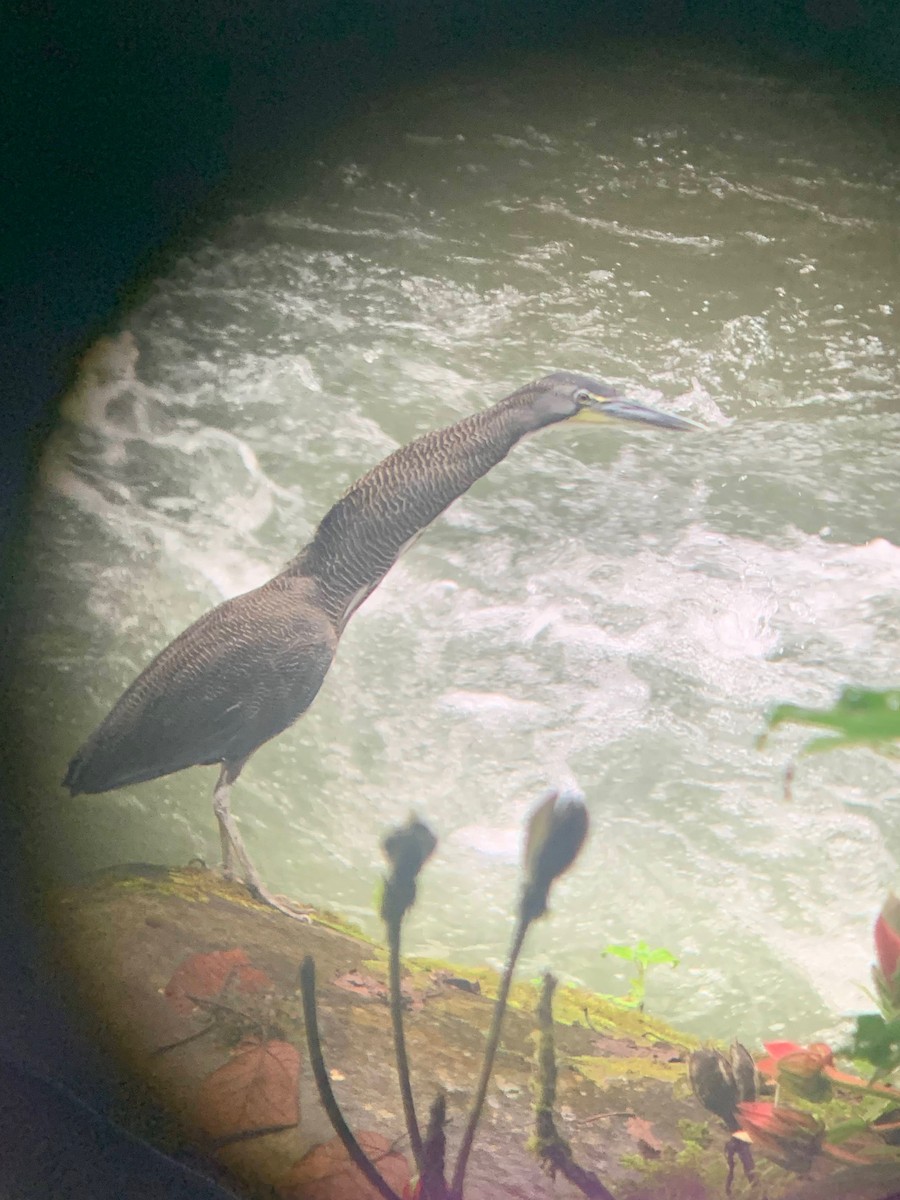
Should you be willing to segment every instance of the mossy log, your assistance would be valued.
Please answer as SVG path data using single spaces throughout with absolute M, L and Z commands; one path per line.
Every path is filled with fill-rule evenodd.
M 334 1138 L 308 1069 L 297 970 L 304 955 L 313 955 L 317 966 L 319 1021 L 333 1090 L 351 1128 L 380 1136 L 396 1163 L 408 1154 L 386 997 L 386 956 L 382 948 L 330 914 L 312 912 L 304 924 L 251 901 L 245 889 L 199 866 L 181 870 L 134 866 L 104 873 L 89 883 L 51 895 L 47 903 L 58 946 L 54 969 L 64 980 L 91 1035 L 116 1057 L 130 1082 L 120 1119 L 131 1131 L 170 1152 L 190 1145 L 212 1156 L 234 1188 L 250 1197 L 300 1197 L 295 1165 L 313 1148 Z M 694 1099 L 687 1078 L 687 1056 L 697 1042 L 653 1019 L 578 989 L 559 987 L 554 1000 L 557 1126 L 577 1163 L 600 1178 L 618 1200 L 717 1200 L 726 1193 L 725 1131 Z M 410 959 L 404 965 L 405 1021 L 413 1087 L 422 1120 L 439 1091 L 446 1095 L 448 1160 L 452 1159 L 477 1076 L 498 977 L 492 971 Z M 536 989 L 519 982 L 513 988 L 504 1032 L 466 1183 L 466 1200 L 564 1200 L 581 1194 L 571 1182 L 546 1177 L 535 1152 Z M 762 1183 L 770 1200 L 887 1200 L 900 1186 L 896 1173 L 822 1163 L 805 1180 L 762 1162 Z M 299 1074 L 277 1084 L 271 1121 L 235 1111 L 234 1067 L 222 1074 L 229 1062 L 262 1063 L 260 1047 L 270 1049 L 265 1071 L 299 1062 Z M 251 1079 L 236 1104 L 258 1105 L 270 1076 Z M 760 1197 L 743 1179 L 735 1180 L 734 1197 Z M 294 1087 L 300 1102 L 292 1110 L 283 1086 Z

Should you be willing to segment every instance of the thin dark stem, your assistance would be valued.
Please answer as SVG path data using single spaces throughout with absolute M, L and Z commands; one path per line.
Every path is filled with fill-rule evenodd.
M 740 1160 L 747 1179 L 752 1184 L 756 1183 L 758 1177 L 757 1175 L 753 1153 L 751 1147 L 745 1143 L 739 1142 L 737 1149 L 737 1154 Z
M 494 1059 L 499 1043 L 504 1014 L 515 966 L 521 950 L 530 920 L 520 914 L 518 919 L 494 1008 L 492 1020 L 488 1035 L 485 1054 L 473 1104 L 457 1158 L 450 1191 L 451 1200 L 462 1200 L 462 1190 L 469 1157 L 486 1095 Z
M 321 1102 L 336 1133 L 350 1158 L 366 1178 L 385 1200 L 402 1200 L 385 1181 L 362 1150 L 345 1120 L 334 1095 L 324 1061 L 318 1027 L 315 991 L 315 964 L 312 956 L 306 956 L 301 964 L 300 979 L 308 1050 L 315 1080 Z
M 423 1169 L 421 1176 L 426 1200 L 447 1200 L 447 1186 L 445 1176 L 445 1158 L 446 1140 L 444 1130 L 446 1122 L 446 1096 L 442 1091 L 435 1098 L 431 1106 L 423 1147 Z
M 728 1165 L 728 1173 L 726 1183 L 726 1195 L 731 1195 L 735 1169 L 735 1159 L 739 1160 L 748 1181 L 751 1185 L 756 1185 L 758 1178 L 752 1148 L 739 1138 L 730 1137 L 725 1148 L 726 1158 Z M 765 1196 L 761 1196 L 761 1200 L 766 1200 Z
M 387 921 L 389 949 L 389 995 L 396 1064 L 405 1120 L 414 1159 L 420 1178 L 425 1176 L 423 1146 L 413 1099 L 403 1024 L 401 981 L 400 948 L 401 919 Z
M 161 1055 L 197 1040 L 207 1035 L 217 1025 L 214 1018 L 203 1028 L 173 1042 L 154 1048 L 151 1052 L 152 1055 Z
M 557 980 L 548 973 L 544 977 L 536 1012 L 538 1028 L 538 1043 L 536 1063 L 535 1128 L 534 1146 L 542 1164 L 553 1178 L 557 1173 L 561 1174 L 591 1200 L 615 1200 L 612 1194 L 594 1173 L 580 1166 L 573 1157 L 569 1146 L 557 1131 L 554 1118 L 557 1078 L 552 1010 L 552 997 Z

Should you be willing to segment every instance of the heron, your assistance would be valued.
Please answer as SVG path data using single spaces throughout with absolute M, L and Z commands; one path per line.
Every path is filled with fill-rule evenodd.
M 698 428 L 693 422 L 629 399 L 613 386 L 583 374 L 557 370 L 449 426 L 428 432 L 386 457 L 352 485 L 322 519 L 309 543 L 270 580 L 209 610 L 164 647 L 130 685 L 72 758 L 62 784 L 72 795 L 101 793 L 134 785 L 202 764 L 220 767 L 212 802 L 221 840 L 224 878 L 234 880 L 236 859 L 251 895 L 290 916 L 298 915 L 269 891 L 249 856 L 231 810 L 230 791 L 253 752 L 296 722 L 319 693 L 348 621 L 427 526 L 476 481 L 504 459 L 520 440 L 549 426 L 570 422 L 631 422 L 673 430 Z

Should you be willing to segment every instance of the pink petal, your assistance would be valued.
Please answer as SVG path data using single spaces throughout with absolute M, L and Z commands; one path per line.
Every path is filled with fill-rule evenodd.
M 798 1044 L 787 1041 L 782 1042 L 768 1042 L 763 1045 L 773 1059 L 777 1060 L 789 1054 L 804 1050 L 806 1048 Z
M 886 915 L 890 900 L 885 905 L 875 924 L 874 931 L 874 939 L 879 966 L 887 982 L 890 983 L 895 975 L 900 957 L 900 935 L 888 922 Z

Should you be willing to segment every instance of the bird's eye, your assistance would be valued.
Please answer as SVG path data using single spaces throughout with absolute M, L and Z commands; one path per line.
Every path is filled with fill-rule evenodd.
M 580 389 L 575 392 L 574 399 L 578 404 L 583 405 L 590 403 L 592 399 L 591 395 L 586 389 Z

